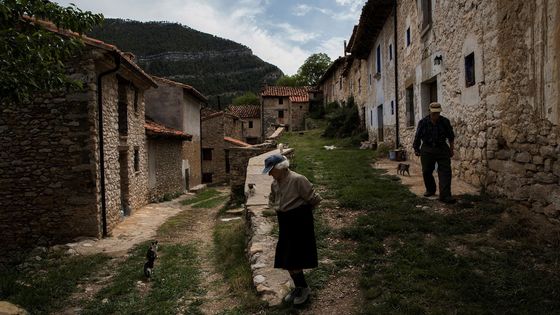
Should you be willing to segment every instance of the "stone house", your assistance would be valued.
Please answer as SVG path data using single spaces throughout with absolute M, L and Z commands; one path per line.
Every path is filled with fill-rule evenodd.
M 215 112 L 208 110 L 204 110 L 201 121 L 202 149 L 202 182 L 207 184 L 224 183 L 229 181 L 229 176 L 231 171 L 230 148 L 239 147 L 250 147 L 251 145 L 242 141 L 243 137 L 243 122 L 239 117 L 224 111 Z
M 396 96 L 395 129 L 395 142 L 411 153 L 413 138 L 418 121 L 428 114 L 428 104 L 434 100 L 442 103 L 445 116 L 451 120 L 456 132 L 456 150 L 452 165 L 454 172 L 466 181 L 487 191 L 517 200 L 527 200 L 539 210 L 555 216 L 560 209 L 560 162 L 558 158 L 560 151 L 559 127 L 560 113 L 558 94 L 560 90 L 558 55 L 560 48 L 560 2 L 549 0 L 510 1 L 505 0 L 491 1 L 474 0 L 470 1 L 405 0 L 397 1 L 396 12 L 393 1 L 371 0 L 364 5 L 359 24 L 348 48 L 353 57 L 369 64 L 367 69 L 375 69 L 379 60 L 382 68 L 378 83 L 365 97 L 370 110 L 370 126 L 378 127 L 375 107 L 383 104 L 384 124 L 387 113 L 386 107 Z M 359 78 L 370 75 L 360 71 Z M 370 138 L 376 139 L 375 132 L 370 132 Z
M 287 126 L 287 130 L 294 131 L 303 130 L 305 127 L 305 118 L 309 111 L 309 89 L 305 87 L 267 86 L 266 86 L 261 90 L 261 108 L 263 125 L 262 136 L 263 140 L 267 136 L 271 135 L 278 126 Z
M 149 201 L 156 202 L 174 195 L 182 194 L 188 187 L 188 181 L 186 183 L 183 168 L 183 143 L 192 140 L 192 135 L 187 134 L 180 130 L 174 129 L 157 123 L 151 120 L 146 119 L 145 126 L 147 141 L 148 167 L 148 187 Z
M 7 251 L 36 246 L 70 241 L 79 236 L 99 237 L 109 235 L 121 218 L 148 203 L 147 180 L 146 141 L 144 125 L 144 92 L 157 84 L 125 54 L 112 45 L 83 36 L 85 46 L 79 55 L 65 63 L 70 78 L 83 82 L 84 90 L 53 92 L 37 95 L 31 103 L 15 104 L 2 104 L 0 119 L 0 180 L 2 187 L 0 191 L 0 236 L 2 248 Z M 80 36 L 69 31 L 60 30 L 48 22 L 38 22 L 46 28 L 63 36 Z
M 189 85 L 158 77 L 153 76 L 153 78 L 159 86 L 158 89 L 153 89 L 146 92 L 146 115 L 151 119 L 168 127 L 182 131 L 184 133 L 192 136 L 192 141 L 184 141 L 182 144 L 182 168 L 181 172 L 185 187 L 191 188 L 202 183 L 201 142 L 201 110 L 207 103 L 207 98 L 193 87 Z
M 244 120 L 242 133 L 244 138 L 244 142 L 251 144 L 257 144 L 262 142 L 262 126 L 261 113 L 260 106 L 256 105 L 230 105 L 226 111 Z

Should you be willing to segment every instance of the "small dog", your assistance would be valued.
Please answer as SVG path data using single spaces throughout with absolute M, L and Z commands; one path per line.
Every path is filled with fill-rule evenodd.
M 252 183 L 249 183 L 248 186 L 249 189 L 247 193 L 247 197 L 253 196 L 255 193 L 255 188 L 256 184 Z
M 409 171 L 410 165 L 408 164 L 403 163 L 399 163 L 397 167 L 397 174 L 405 176 L 405 171 L 410 177 L 410 173 Z
M 144 265 L 144 275 L 148 278 L 150 278 L 153 273 L 154 265 L 155 261 L 158 257 L 157 253 L 158 247 L 158 241 L 156 240 L 157 241 L 153 241 L 149 247 L 146 255 L 147 261 Z

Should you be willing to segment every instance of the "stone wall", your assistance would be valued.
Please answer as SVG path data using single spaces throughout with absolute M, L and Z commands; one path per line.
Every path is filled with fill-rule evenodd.
M 246 122 L 244 125 L 244 129 L 243 133 L 244 139 L 242 139 L 248 143 L 247 138 L 257 138 L 257 143 L 258 143 L 262 142 L 262 126 L 261 119 L 259 118 L 245 118 Z M 249 122 L 252 121 L 254 127 L 250 128 L 249 127 Z
M 275 148 L 275 144 L 271 143 L 265 143 L 254 147 L 244 148 L 235 147 L 229 149 L 230 155 L 229 154 L 230 160 L 231 169 L 230 176 L 230 185 L 233 192 L 236 188 L 245 186 L 245 181 L 248 163 L 250 159 L 254 157 L 262 154 Z
M 305 130 L 305 119 L 309 112 L 309 103 L 307 102 L 305 103 L 290 103 L 291 111 L 290 131 L 298 131 Z
M 85 81 L 86 91 L 66 94 L 49 93 L 36 97 L 30 104 L 2 104 L 0 118 L 0 209 L 0 243 L 3 250 L 9 252 L 18 248 L 49 244 L 53 242 L 70 240 L 78 235 L 100 236 L 100 223 L 96 203 L 96 187 L 94 179 L 94 158 L 92 154 L 92 109 L 95 105 L 95 68 L 92 56 L 88 53 L 84 58 L 67 65 L 69 73 L 73 78 Z
M 278 125 L 289 124 L 290 112 L 289 101 L 289 97 L 282 97 L 283 101 L 282 104 L 279 104 L 279 97 L 263 97 L 261 101 L 263 108 L 263 126 L 265 134 L 265 138 L 271 135 L 276 129 Z M 284 110 L 284 119 L 278 118 L 278 113 L 280 110 Z
M 149 194 L 150 201 L 155 202 L 161 199 L 166 195 L 172 195 L 176 193 L 182 193 L 185 189 L 185 184 L 182 172 L 182 151 L 183 141 L 174 139 L 156 138 L 158 139 L 148 139 L 150 151 L 147 154 L 153 154 L 153 158 L 155 159 L 155 179 L 156 179 L 154 187 L 150 187 Z

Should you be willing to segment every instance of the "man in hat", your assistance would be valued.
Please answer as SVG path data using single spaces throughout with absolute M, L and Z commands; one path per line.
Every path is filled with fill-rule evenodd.
M 284 299 L 285 302 L 299 305 L 307 302 L 310 291 L 304 276 L 303 269 L 314 268 L 318 266 L 317 252 L 312 211 L 319 203 L 321 199 L 316 193 L 312 185 L 306 177 L 289 170 L 289 162 L 287 158 L 279 154 L 274 154 L 266 159 L 263 174 L 268 174 L 274 178 L 269 199 L 269 206 L 277 212 L 279 232 L 275 255 L 274 267 L 284 269 L 289 272 L 295 287 Z
M 451 162 L 451 158 L 454 154 L 454 140 L 455 136 L 450 121 L 445 117 L 441 116 L 442 107 L 440 103 L 434 102 L 429 105 L 430 114 L 422 119 L 418 124 L 413 146 L 416 156 L 421 156 L 422 172 L 426 191 L 423 196 L 428 197 L 435 195 L 436 191 L 436 185 L 433 173 L 436 163 L 438 167 L 439 187 L 439 200 L 446 203 L 454 203 L 455 201 L 451 194 L 451 181 L 452 177 Z

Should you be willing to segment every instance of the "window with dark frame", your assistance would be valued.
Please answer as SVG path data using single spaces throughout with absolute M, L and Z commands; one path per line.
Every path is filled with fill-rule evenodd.
M 392 61 L 393 57 L 393 51 L 392 44 L 390 44 L 389 47 L 389 60 Z
M 394 102 L 392 99 L 391 104 L 391 115 L 394 115 Z
M 410 27 L 408 27 L 406 31 L 406 46 L 409 47 L 411 43 L 411 34 Z
M 136 147 L 134 149 L 134 170 L 135 172 L 139 172 L 140 170 L 140 162 L 139 149 L 140 148 Z
M 409 86 L 411 87 L 406 88 L 406 105 L 407 123 L 407 127 L 414 127 L 415 123 L 415 119 L 414 98 L 414 93 L 413 86 Z
M 340 79 L 339 82 L 339 89 L 342 89 L 342 79 Z
M 248 126 L 248 128 L 253 128 L 253 121 L 249 121 Z
M 376 69 L 377 73 L 381 73 L 381 49 L 380 45 L 378 45 L 376 51 Z
M 278 100 L 278 102 L 279 104 L 283 104 L 283 97 L 279 97 Z
M 202 159 L 205 161 L 211 161 L 212 159 L 212 149 L 210 148 L 203 148 L 202 151 Z
M 432 8 L 431 1 L 433 0 L 423 0 L 421 1 L 422 11 L 422 30 L 424 30 L 432 25 Z
M 475 52 L 471 53 L 465 57 L 465 79 L 466 87 L 470 87 L 474 85 L 475 85 L 476 81 L 475 72 L 475 58 L 474 53 Z
M 373 110 L 370 110 L 370 126 L 373 126 Z
M 278 118 L 284 118 L 284 110 L 279 110 L 278 113 Z

